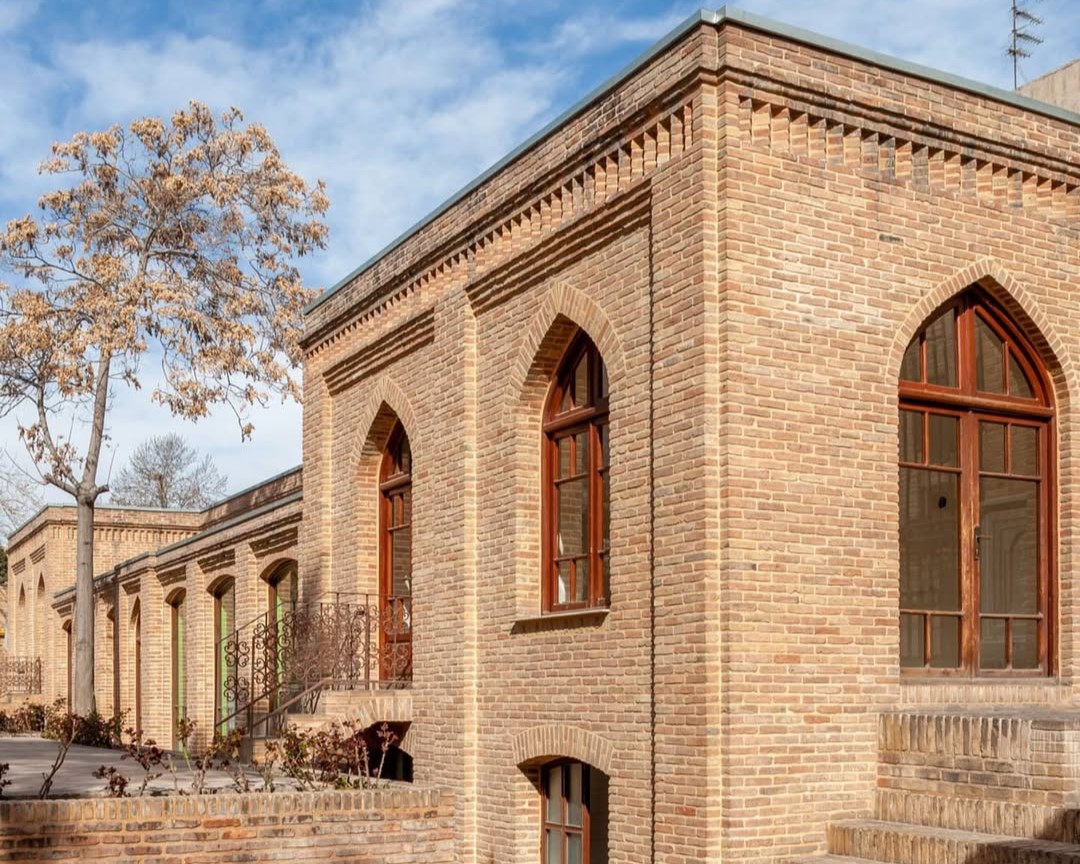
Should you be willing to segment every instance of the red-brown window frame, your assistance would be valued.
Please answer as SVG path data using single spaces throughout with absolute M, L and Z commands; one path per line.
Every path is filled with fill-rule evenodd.
M 540 772 L 541 804 L 540 862 L 548 861 L 547 848 L 547 836 L 549 828 L 559 832 L 563 838 L 563 848 L 559 859 L 566 862 L 566 846 L 565 835 L 570 834 L 578 834 L 582 837 L 581 846 L 582 859 L 580 864 L 590 864 L 592 836 L 591 814 L 592 806 L 590 777 L 591 773 L 589 764 L 572 759 L 560 759 L 544 764 Z M 566 792 L 568 773 L 564 770 L 562 774 L 563 782 L 560 809 L 562 821 L 558 823 L 548 822 L 549 803 L 548 790 L 548 775 L 555 768 L 566 768 L 573 765 L 580 765 L 581 769 L 582 824 L 580 827 L 568 825 L 568 807 Z
M 899 409 L 946 414 L 959 418 L 957 473 L 960 477 L 960 593 L 961 599 L 960 666 L 956 668 L 933 668 L 928 665 L 931 648 L 925 632 L 930 629 L 929 612 L 924 622 L 924 667 L 901 667 L 901 674 L 910 677 L 1044 677 L 1055 673 L 1057 566 L 1055 550 L 1056 490 L 1055 411 L 1051 379 L 1035 348 L 1005 310 L 983 289 L 974 285 L 927 317 L 908 347 L 918 342 L 920 381 L 899 379 Z M 974 509 L 979 499 L 979 479 L 985 473 L 979 466 L 978 435 L 980 422 L 1014 423 L 1039 429 L 1038 561 L 1039 667 L 1034 669 L 983 669 L 980 665 L 980 617 L 1000 617 L 980 611 Z M 1006 344 L 1007 357 L 1015 357 L 1033 392 L 1033 398 L 977 390 L 975 322 L 980 319 Z M 940 316 L 952 312 L 956 320 L 956 387 L 928 383 L 925 330 Z M 1002 363 L 1003 381 L 1009 381 L 1008 363 Z M 901 613 L 920 614 L 927 611 L 902 609 Z M 913 463 L 899 462 L 899 467 L 922 467 Z M 923 453 L 927 452 L 928 442 L 923 440 Z M 1007 651 L 1011 663 L 1011 639 Z
M 603 465 L 602 426 L 610 437 L 608 388 L 605 365 L 598 349 L 584 331 L 580 331 L 570 343 L 557 368 L 545 406 L 543 418 L 542 465 L 542 608 L 547 613 L 609 606 L 609 581 L 610 559 L 609 539 L 604 532 L 603 477 L 610 474 L 610 464 Z M 588 551 L 589 585 L 585 601 L 557 602 L 558 564 L 558 498 L 556 489 L 558 473 L 558 440 L 583 431 L 587 432 L 587 494 L 589 547 Z M 585 356 L 589 364 L 589 387 L 592 404 L 561 413 L 559 409 L 578 363 Z
M 379 540 L 380 668 L 379 675 L 384 680 L 412 679 L 411 581 L 412 573 L 412 451 L 409 445 L 410 460 L 408 471 L 401 470 L 399 465 L 402 446 L 409 444 L 409 438 L 400 420 L 395 422 L 384 449 L 379 472 Z M 408 597 L 394 594 L 392 533 L 403 529 L 410 532 L 410 591 Z M 403 513 L 404 523 L 396 526 L 392 509 L 399 498 L 408 504 L 408 513 Z

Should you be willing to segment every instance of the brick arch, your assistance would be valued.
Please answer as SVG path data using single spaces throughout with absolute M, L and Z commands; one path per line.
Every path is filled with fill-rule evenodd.
M 532 727 L 514 737 L 512 747 L 515 764 L 522 767 L 537 764 L 555 758 L 572 758 L 587 764 L 601 771 L 608 776 L 612 777 L 615 747 L 609 740 L 579 727 L 564 725 Z
M 539 440 L 542 414 L 553 376 L 566 350 L 579 328 L 585 332 L 597 347 L 608 373 L 613 429 L 617 428 L 624 410 L 622 399 L 625 364 L 622 343 L 604 311 L 590 298 L 578 289 L 559 283 L 546 292 L 520 339 L 507 376 L 505 407 L 512 444 L 510 454 L 515 502 L 513 510 L 514 528 L 512 534 L 516 572 L 513 602 L 518 615 L 534 614 L 540 607 L 539 558 L 541 502 Z
M 526 328 L 509 371 L 508 384 L 510 397 L 516 408 L 521 401 L 526 400 L 529 380 L 536 377 L 538 365 L 545 366 L 545 348 L 554 349 L 565 348 L 570 336 L 558 339 L 562 344 L 552 344 L 552 334 L 559 334 L 560 325 L 580 328 L 586 332 L 601 354 L 611 383 L 612 399 L 616 399 L 624 368 L 622 343 L 609 319 L 600 306 L 578 289 L 559 283 L 548 290 Z
M 274 557 L 268 562 L 264 564 L 259 574 L 259 580 L 264 583 L 269 584 L 271 579 L 280 570 L 284 570 L 288 565 L 298 566 L 298 562 L 296 554 L 283 554 Z
M 895 332 L 889 356 L 889 367 L 893 380 L 899 380 L 899 371 L 907 345 L 933 312 L 954 296 L 975 284 L 983 288 L 1003 306 L 1039 354 L 1051 377 L 1056 402 L 1060 407 L 1066 403 L 1075 375 L 1068 353 L 1037 299 L 1029 290 L 995 259 L 987 257 L 969 264 L 927 293 L 909 310 L 902 324 Z
M 374 447 L 380 452 L 384 441 L 376 440 L 379 436 L 377 426 L 379 420 L 390 412 L 401 422 L 408 437 L 411 449 L 415 453 L 422 449 L 418 437 L 419 428 L 410 398 L 390 377 L 383 376 L 378 379 L 369 391 L 359 414 L 350 456 L 350 466 L 356 467 Z M 387 435 L 390 429 L 385 429 Z

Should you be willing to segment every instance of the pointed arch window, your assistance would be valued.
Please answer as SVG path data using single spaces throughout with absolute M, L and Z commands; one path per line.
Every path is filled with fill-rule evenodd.
M 380 677 L 385 681 L 411 680 L 412 674 L 412 637 L 411 614 L 412 564 L 412 456 L 408 437 L 400 420 L 393 427 L 384 450 L 380 473 L 380 508 L 379 517 L 380 539 Z
M 555 375 L 546 406 L 543 428 L 543 521 L 543 608 L 547 611 L 565 611 L 609 605 L 609 575 L 610 529 L 608 382 L 603 360 L 594 344 L 583 331 L 571 343 Z
M 1048 376 L 1033 347 L 1001 308 L 979 288 L 971 288 L 934 315 L 907 346 L 899 382 L 900 602 L 901 667 L 907 674 L 1048 674 L 1052 672 L 1054 565 L 1052 529 L 1054 505 L 1053 446 L 1054 407 Z

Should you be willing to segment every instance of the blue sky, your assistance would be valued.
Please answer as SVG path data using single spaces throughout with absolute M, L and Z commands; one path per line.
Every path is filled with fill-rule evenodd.
M 148 114 L 165 115 L 194 97 L 220 108 L 233 104 L 270 129 L 288 162 L 308 179 L 323 178 L 331 199 L 329 249 L 304 264 L 305 277 L 318 287 L 332 284 L 699 8 L 696 3 L 654 2 L 419 0 L 206 2 L 199 0 L 136 2 L 132 0 L 0 0 L 0 117 L 0 220 L 31 212 L 38 195 L 51 185 L 34 171 L 51 143 L 82 129 L 101 128 Z M 739 8 L 893 55 L 1003 87 L 1012 87 L 1008 57 L 1009 0 L 745 0 Z M 234 418 L 226 409 L 200 424 L 182 424 L 146 401 L 147 386 L 139 393 L 117 391 L 110 419 L 110 448 L 103 465 L 118 468 L 141 439 L 172 428 L 217 457 L 234 491 L 300 462 L 300 407 L 277 405 L 255 414 L 255 439 L 241 444 Z M 1046 40 L 1022 66 L 1028 80 L 1080 55 L 1080 4 L 1073 0 L 1043 0 L 1029 5 L 1046 22 L 1037 32 Z M 11 420 L 0 424 L 9 452 L 20 455 Z

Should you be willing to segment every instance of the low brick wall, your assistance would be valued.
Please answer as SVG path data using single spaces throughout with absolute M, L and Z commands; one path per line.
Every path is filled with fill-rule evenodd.
M 440 790 L 392 789 L 373 792 L 349 791 L 113 799 L 0 802 L 0 860 L 17 862 L 93 860 L 130 864 L 153 861 L 174 864 L 216 864 L 220 862 L 244 862 L 329 860 L 362 864 L 451 864 L 456 861 L 452 796 Z

